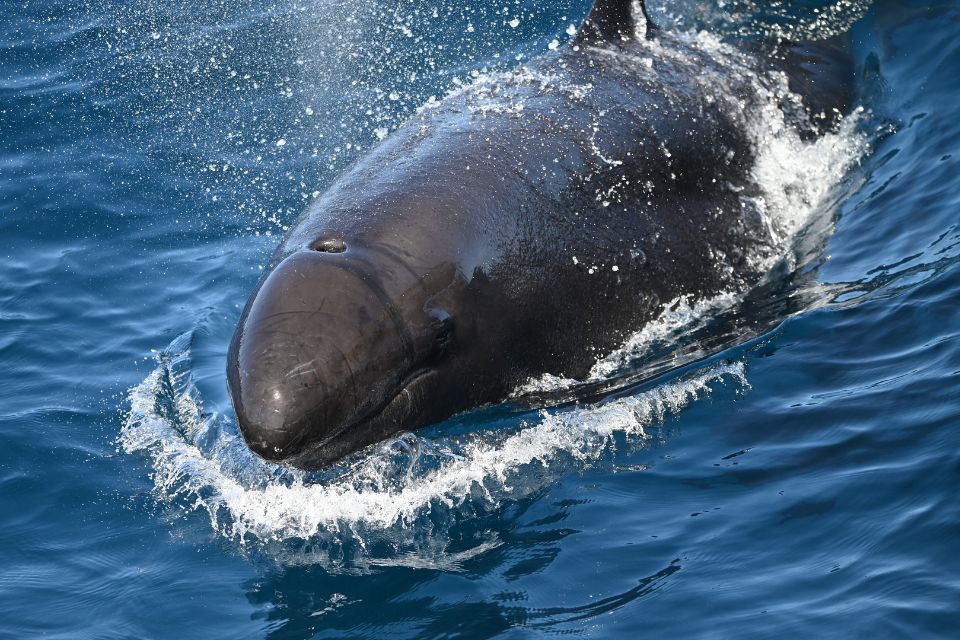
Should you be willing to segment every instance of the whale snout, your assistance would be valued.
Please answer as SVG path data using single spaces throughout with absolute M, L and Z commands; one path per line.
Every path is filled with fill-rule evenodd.
M 442 325 L 423 311 L 423 306 L 406 302 L 415 296 L 399 294 L 399 305 L 383 290 L 383 273 L 371 276 L 364 263 L 341 252 L 318 252 L 298 252 L 285 259 L 268 275 L 250 300 L 235 334 L 228 358 L 228 381 L 241 432 L 251 450 L 265 459 L 304 468 L 318 468 L 399 429 L 406 416 L 394 401 L 412 372 L 422 369 L 426 333 Z
M 303 348 L 303 343 L 290 341 L 289 334 L 269 331 L 253 334 L 250 340 L 261 347 L 261 362 L 241 366 L 239 362 L 245 356 L 249 359 L 253 354 L 237 349 L 237 365 L 231 367 L 235 374 L 231 384 L 232 397 L 240 429 L 250 449 L 258 455 L 270 461 L 283 462 L 301 454 L 305 448 L 336 434 L 346 426 L 360 403 L 352 389 L 354 382 L 350 373 L 338 369 L 335 363 L 325 362 L 318 358 L 292 365 Z M 273 351 L 267 355 L 268 344 Z
M 405 371 L 409 360 L 404 339 L 398 333 L 395 310 L 376 283 L 343 256 L 314 252 L 299 252 L 285 259 L 267 276 L 251 300 L 234 337 L 228 364 L 228 380 L 241 431 L 252 451 L 269 460 L 286 461 L 303 454 L 306 450 L 321 447 L 374 409 L 378 401 Z
M 299 453 L 305 425 L 308 424 L 310 412 L 299 404 L 295 396 L 291 397 L 286 388 L 269 385 L 260 385 L 248 380 L 249 386 L 260 386 L 260 390 L 247 394 L 260 397 L 236 403 L 238 423 L 248 446 L 254 453 L 267 460 L 281 462 Z

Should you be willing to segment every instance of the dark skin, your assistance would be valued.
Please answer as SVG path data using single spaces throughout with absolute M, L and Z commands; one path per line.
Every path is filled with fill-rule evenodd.
M 263 457 L 314 470 L 392 434 L 430 424 L 474 407 L 499 402 L 529 379 L 546 373 L 577 378 L 658 314 L 662 304 L 684 294 L 700 298 L 750 288 L 764 274 L 747 258 L 771 250 L 766 230 L 742 198 L 759 193 L 752 179 L 753 150 L 739 115 L 757 103 L 757 74 L 747 73 L 739 57 L 723 63 L 667 34 L 656 32 L 657 48 L 632 39 L 601 43 L 594 34 L 491 83 L 473 86 L 415 117 L 348 170 L 299 219 L 275 253 L 270 270 L 247 305 L 229 353 L 228 377 L 241 428 L 251 448 Z M 850 97 L 817 95 L 815 104 L 846 110 Z M 802 66 L 787 71 L 800 80 L 810 71 Z

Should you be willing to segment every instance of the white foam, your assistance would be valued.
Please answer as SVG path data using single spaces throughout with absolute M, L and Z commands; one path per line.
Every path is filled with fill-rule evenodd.
M 366 557 L 372 563 L 393 562 L 422 565 L 460 561 L 469 550 L 449 551 L 442 527 L 437 527 L 437 511 L 455 515 L 458 509 L 488 511 L 538 490 L 561 472 L 588 467 L 607 455 L 612 437 L 619 432 L 637 447 L 645 443 L 648 429 L 679 411 L 720 383 L 733 383 L 739 390 L 747 385 L 743 364 L 721 364 L 632 396 L 598 404 L 560 411 L 535 413 L 510 433 L 478 433 L 458 438 L 431 439 L 412 434 L 372 450 L 351 466 L 340 467 L 323 480 L 310 482 L 304 474 L 284 470 L 255 458 L 238 439 L 232 426 L 221 416 L 205 416 L 196 390 L 189 378 L 189 352 L 182 341 L 161 356 L 159 366 L 129 394 L 130 410 L 119 440 L 126 453 L 146 453 L 152 458 L 153 478 L 158 495 L 166 500 L 184 499 L 189 508 L 206 510 L 213 528 L 226 537 L 244 541 L 276 542 L 297 539 L 343 546 L 348 540 L 363 550 L 380 537 L 401 538 L 429 520 L 437 538 L 407 542 L 406 554 L 384 558 Z M 498 543 L 489 539 L 477 543 L 485 548 Z
M 584 380 L 546 374 L 528 381 L 513 392 L 514 397 L 546 392 L 566 390 L 587 384 L 606 380 L 637 360 L 642 358 L 658 346 L 696 328 L 705 319 L 736 304 L 740 297 L 728 292 L 703 300 L 695 300 L 689 295 L 681 296 L 662 306 L 658 316 L 628 338 L 621 347 L 601 358 L 594 365 Z
M 731 91 L 717 91 L 716 98 L 729 102 L 730 112 L 741 118 L 742 127 L 751 140 L 755 157 L 752 177 L 763 193 L 758 204 L 770 230 L 774 255 L 767 257 L 766 267 L 790 252 L 792 239 L 824 205 L 826 197 L 869 150 L 867 136 L 858 129 L 863 113 L 862 107 L 842 118 L 836 114 L 840 124 L 837 128 L 813 139 L 804 139 L 795 123 L 789 121 L 782 105 L 802 105 L 802 99 L 790 91 L 787 76 L 781 73 L 757 75 L 744 54 L 721 41 L 718 36 L 704 32 L 685 35 L 691 44 L 724 62 L 740 82 L 747 81 L 757 98 L 746 104 L 732 97 L 736 94 Z M 725 78 L 704 76 L 699 80 L 707 82 L 706 92 L 714 82 L 723 88 Z
M 748 257 L 753 269 L 763 273 L 784 262 L 796 267 L 792 250 L 795 238 L 818 214 L 829 215 L 827 201 L 833 190 L 869 150 L 868 137 L 857 129 L 864 113 L 860 108 L 840 120 L 838 128 L 812 140 L 805 140 L 779 106 L 787 101 L 797 103 L 801 100 L 790 92 L 787 79 L 784 75 L 759 76 L 743 53 L 706 32 L 678 34 L 680 41 L 720 63 L 723 73 L 715 74 L 706 69 L 698 79 L 706 94 L 728 103 L 728 111 L 738 117 L 752 144 L 755 160 L 751 178 L 761 190 L 760 197 L 743 198 L 743 207 L 759 217 L 768 237 L 759 250 Z M 746 290 L 722 292 L 711 298 L 699 300 L 689 295 L 682 295 L 663 306 L 660 315 L 626 340 L 621 347 L 600 358 L 583 380 L 548 374 L 528 381 L 513 392 L 513 396 L 566 390 L 608 378 L 627 365 L 643 357 L 665 339 L 696 328 L 717 314 L 734 307 Z M 658 59 L 683 58 L 684 50 L 665 46 L 654 39 L 640 41 L 641 51 L 629 57 L 643 62 L 649 54 Z M 758 98 L 749 104 L 739 103 L 733 97 L 738 93 L 731 88 L 731 76 L 738 83 L 748 82 Z M 611 51 L 609 55 L 624 56 L 623 52 Z

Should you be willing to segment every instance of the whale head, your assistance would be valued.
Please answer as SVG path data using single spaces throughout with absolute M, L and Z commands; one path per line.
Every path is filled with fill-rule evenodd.
M 263 458 L 304 469 L 318 469 L 387 436 L 431 421 L 424 392 L 443 360 L 453 337 L 453 318 L 439 303 L 457 280 L 455 271 L 441 265 L 425 273 L 414 273 L 403 261 L 382 248 L 325 236 L 285 256 L 268 272 L 247 304 L 236 331 L 228 354 L 228 384 L 241 431 L 250 449 Z

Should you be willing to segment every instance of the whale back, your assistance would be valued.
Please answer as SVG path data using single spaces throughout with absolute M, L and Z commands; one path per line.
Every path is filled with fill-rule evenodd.
M 650 68 L 638 56 L 566 50 L 451 97 L 407 123 L 339 179 L 308 211 L 277 252 L 279 261 L 326 234 L 337 233 L 351 243 L 385 247 L 418 274 L 448 273 L 446 285 L 430 295 L 443 297 L 454 318 L 457 340 L 448 357 L 472 403 L 488 402 L 507 393 L 530 377 L 546 373 L 575 377 L 584 376 L 600 355 L 611 351 L 658 313 L 663 303 L 685 294 L 701 297 L 745 287 L 760 276 L 751 260 L 769 239 L 758 218 L 744 208 L 743 199 L 758 192 L 750 171 L 754 163 L 752 143 L 724 105 L 708 102 L 700 86 L 686 80 L 712 65 L 719 74 L 722 66 L 692 51 L 659 68 Z
M 636 38 L 634 3 L 599 0 L 572 45 L 545 54 L 518 69 L 482 77 L 473 84 L 427 106 L 349 168 L 300 216 L 276 251 L 267 274 L 246 307 L 231 348 L 228 379 L 245 439 L 261 456 L 315 469 L 398 431 L 418 428 L 477 406 L 502 401 L 524 383 L 544 375 L 584 379 L 596 363 L 663 311 L 664 304 L 685 295 L 699 300 L 754 287 L 777 256 L 776 238 L 757 203 L 761 192 L 754 173 L 756 151 L 746 118 L 768 106 L 777 81 L 760 71 L 767 63 L 724 47 L 708 48 L 660 29 L 652 40 Z M 782 49 L 771 64 L 801 83 L 828 67 L 818 59 Z M 829 94 L 830 85 L 812 82 L 808 94 Z

